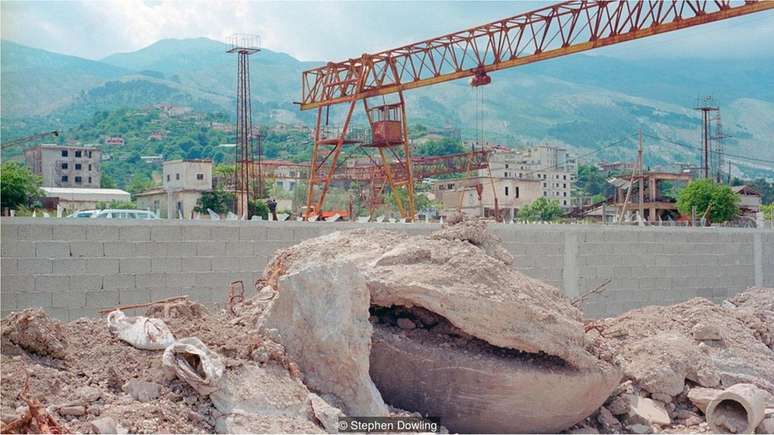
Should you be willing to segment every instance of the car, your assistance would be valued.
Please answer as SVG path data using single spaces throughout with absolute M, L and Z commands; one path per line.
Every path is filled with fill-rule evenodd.
M 153 212 L 148 210 L 122 209 L 105 209 L 99 211 L 91 217 L 98 219 L 137 219 L 142 220 L 159 219 L 157 215 Z
M 100 210 L 80 210 L 68 215 L 68 218 L 90 218 L 97 214 Z

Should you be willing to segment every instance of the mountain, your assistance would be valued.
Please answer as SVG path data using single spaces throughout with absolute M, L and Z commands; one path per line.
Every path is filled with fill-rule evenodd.
M 633 158 L 637 131 L 641 127 L 645 136 L 647 164 L 656 165 L 679 162 L 698 164 L 700 116 L 693 108 L 699 96 L 712 94 L 721 107 L 726 153 L 774 161 L 774 147 L 770 146 L 774 131 L 774 57 L 742 61 L 683 59 L 624 60 L 597 55 L 579 54 L 493 73 L 491 85 L 481 88 L 483 103 L 480 111 L 485 139 L 517 146 L 545 142 L 562 144 L 584 155 L 619 140 L 588 158 L 612 160 Z M 2 134 L 10 138 L 53 128 L 66 129 L 89 121 L 95 112 L 146 107 L 157 102 L 188 106 L 199 112 L 224 113 L 234 119 L 237 57 L 225 52 L 225 44 L 204 38 L 162 40 L 135 52 L 112 54 L 97 62 L 26 47 L 5 40 L 2 44 Z M 264 125 L 280 122 L 313 124 L 315 111 L 300 112 L 292 102 L 300 99 L 300 73 L 322 62 L 302 62 L 286 54 L 265 49 L 250 57 L 253 113 L 257 123 Z M 406 92 L 409 125 L 456 128 L 468 139 L 481 134 L 476 128 L 475 90 L 462 80 Z M 733 157 L 735 174 L 774 177 L 769 165 Z M 359 106 L 354 124 L 366 123 Z M 335 124 L 340 109 L 331 110 L 331 122 Z

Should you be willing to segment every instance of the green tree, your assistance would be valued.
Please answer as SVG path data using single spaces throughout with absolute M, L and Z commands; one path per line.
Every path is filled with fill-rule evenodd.
M 33 174 L 24 164 L 14 161 L 5 161 L 0 167 L 0 202 L 3 209 L 7 208 L 14 209 L 20 206 L 24 206 L 29 207 L 43 195 L 40 190 L 41 178 Z
M 132 177 L 127 186 L 128 191 L 131 193 L 139 193 L 154 187 L 155 184 L 151 178 L 144 174 L 140 173 L 135 173 Z
M 578 174 L 577 185 L 578 189 L 586 195 L 601 195 L 608 197 L 612 195 L 614 188 L 607 181 L 607 174 L 594 165 L 580 164 L 578 167 Z
M 103 188 L 116 188 L 116 184 L 115 180 L 109 175 L 107 174 L 102 174 L 100 181 L 100 187 Z
M 207 213 L 207 209 L 210 209 L 216 213 L 221 214 L 225 214 L 233 208 L 235 197 L 233 193 L 224 191 L 217 188 L 216 190 L 208 192 L 203 192 L 201 196 L 198 200 L 194 210 L 199 213 Z
M 417 146 L 416 146 L 414 154 L 420 156 L 430 156 L 456 154 L 466 152 L 463 146 L 457 141 L 446 138 L 429 141 Z
M 766 220 L 774 220 L 774 204 L 767 204 L 769 205 L 765 205 L 761 206 L 761 210 Z
M 563 212 L 557 200 L 550 200 L 544 197 L 541 197 L 519 210 L 518 218 L 529 221 L 553 221 L 562 216 Z
M 261 216 L 263 220 L 268 220 L 269 209 L 265 202 L 261 200 L 258 199 L 254 200 L 248 200 L 248 217 L 257 216 Z
M 137 205 L 131 201 L 124 201 L 112 200 L 109 202 L 101 201 L 96 203 L 96 209 L 136 209 Z
M 696 207 L 697 216 L 702 217 L 709 207 L 709 213 L 708 217 L 711 222 L 721 223 L 734 218 L 738 215 L 738 207 L 739 197 L 733 192 L 729 186 L 718 184 L 710 179 L 702 179 L 692 181 L 683 189 L 678 193 L 677 204 L 679 212 L 683 215 L 690 215 L 693 207 Z

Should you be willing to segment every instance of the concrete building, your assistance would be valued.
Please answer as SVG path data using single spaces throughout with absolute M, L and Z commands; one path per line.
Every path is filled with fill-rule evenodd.
M 116 201 L 127 202 L 131 200 L 131 196 L 129 192 L 118 189 L 86 188 L 52 187 L 41 187 L 44 194 L 43 202 L 44 208 L 51 210 L 61 207 L 65 214 L 81 210 L 95 209 L 97 204 L 101 202 L 108 203 L 112 201 Z
M 461 200 L 461 211 L 467 215 L 474 216 L 495 217 L 495 195 L 497 199 L 497 205 L 503 218 L 510 219 L 517 216 L 519 209 L 539 198 L 542 194 L 542 184 L 537 180 L 532 180 L 508 178 L 503 177 L 495 178 L 479 176 L 463 179 L 435 180 L 431 181 L 431 191 L 434 197 L 442 203 L 441 215 L 446 215 L 458 209 Z
M 187 219 L 193 217 L 193 210 L 202 192 L 212 191 L 212 162 L 208 160 L 175 160 L 164 162 L 162 175 L 163 183 L 162 187 L 156 188 L 134 195 L 136 201 L 139 208 L 148 209 L 155 212 L 162 218 L 182 218 Z
M 524 150 L 513 150 L 503 147 L 496 147 L 489 160 L 492 176 L 497 178 L 514 179 L 528 181 L 539 181 L 542 189 L 542 196 L 558 201 L 562 208 L 569 209 L 572 205 L 572 190 L 577 178 L 577 163 L 574 157 L 564 148 L 543 145 Z M 478 171 L 478 176 L 489 176 L 489 169 L 482 169 Z
M 99 188 L 101 180 L 100 164 L 101 160 L 101 150 L 91 147 L 65 146 L 50 144 L 45 144 L 26 150 L 25 155 L 26 164 L 34 174 L 42 177 L 42 187 L 51 187 Z
M 752 187 L 745 185 L 731 187 L 732 189 L 740 198 L 740 201 L 738 205 L 741 213 L 744 215 L 754 216 L 760 210 L 761 204 L 761 194 L 753 189 Z
M 675 199 L 670 197 L 665 187 L 672 188 L 677 184 L 686 184 L 692 180 L 691 174 L 647 171 L 643 175 L 643 186 L 642 199 L 643 219 L 652 223 L 671 218 L 675 219 L 679 216 Z M 613 204 L 619 216 L 624 209 L 631 220 L 635 213 L 639 213 L 640 204 L 639 177 L 617 177 L 609 180 L 612 185 L 616 187 Z

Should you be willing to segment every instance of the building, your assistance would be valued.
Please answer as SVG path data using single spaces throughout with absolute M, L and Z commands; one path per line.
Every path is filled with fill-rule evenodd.
M 105 138 L 104 143 L 107 145 L 124 145 L 125 141 L 122 137 L 118 136 L 113 136 Z
M 642 198 L 643 219 L 653 223 L 663 220 L 674 219 L 678 217 L 676 200 L 668 195 L 667 189 L 672 189 L 677 184 L 686 184 L 692 180 L 691 174 L 650 171 L 645 171 L 642 176 L 643 187 Z M 625 210 L 624 216 L 629 215 L 629 220 L 633 219 L 633 214 L 639 213 L 640 203 L 639 180 L 638 176 L 630 177 L 614 177 L 608 181 L 616 188 L 613 201 L 618 216 Z
M 202 192 L 212 191 L 212 160 L 175 160 L 163 162 L 163 186 L 143 192 L 134 195 L 138 207 L 155 211 L 161 218 L 182 218 L 187 219 L 192 217 L 194 209 Z
M 760 211 L 761 205 L 761 194 L 753 189 L 752 187 L 745 185 L 733 186 L 732 189 L 739 197 L 740 201 L 738 205 L 742 215 L 755 216 L 756 213 Z
M 25 157 L 26 163 L 35 175 L 42 176 L 42 187 L 50 187 L 100 188 L 101 179 L 100 165 L 101 159 L 101 152 L 98 148 L 88 147 L 64 146 L 49 144 L 35 147 L 25 151 Z
M 41 187 L 44 194 L 43 202 L 44 208 L 51 210 L 60 207 L 64 209 L 65 214 L 81 210 L 95 209 L 98 203 L 102 202 L 107 203 L 113 201 L 128 202 L 132 199 L 130 193 L 119 189 L 85 188 L 57 187 Z
M 577 163 L 574 157 L 564 148 L 543 145 L 524 150 L 514 150 L 499 146 L 495 148 L 489 158 L 490 169 L 479 169 L 478 176 L 489 176 L 489 170 L 494 178 L 514 179 L 528 181 L 539 181 L 542 189 L 542 196 L 558 201 L 561 207 L 567 209 L 572 208 L 572 190 L 577 178 Z
M 497 200 L 497 207 L 500 211 L 501 216 L 506 219 L 516 218 L 520 209 L 542 196 L 542 185 L 540 181 L 499 177 L 489 177 L 477 176 L 464 179 L 431 180 L 431 191 L 436 200 L 440 201 L 442 205 L 441 215 L 447 215 L 455 211 L 461 206 L 460 210 L 467 215 L 481 217 L 495 217 L 495 196 Z

